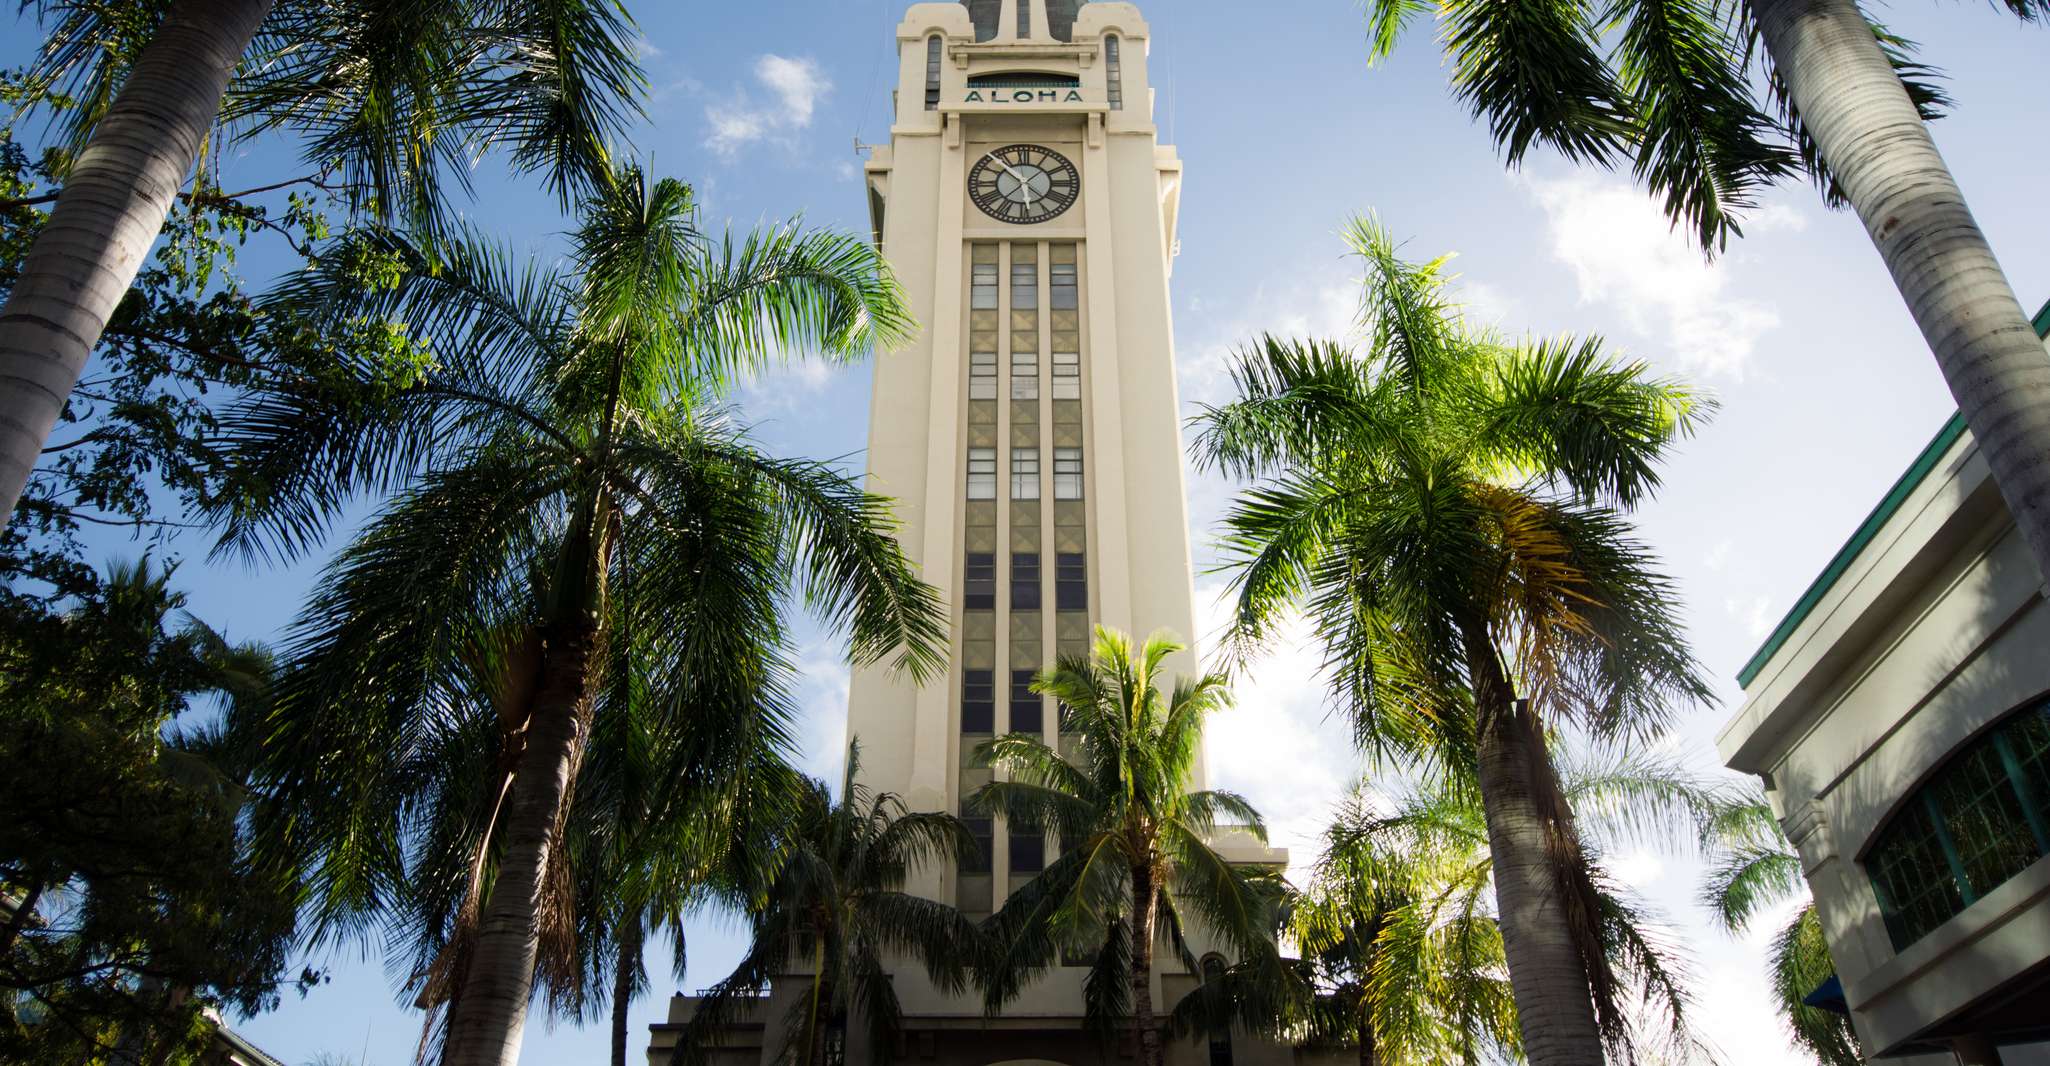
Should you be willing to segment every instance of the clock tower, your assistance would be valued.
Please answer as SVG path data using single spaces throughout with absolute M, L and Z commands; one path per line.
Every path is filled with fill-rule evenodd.
M 993 772 L 973 765 L 975 747 L 994 735 L 1025 730 L 1072 751 L 1056 710 L 1028 688 L 1034 675 L 1062 655 L 1088 653 L 1094 625 L 1196 639 L 1169 292 L 1183 169 L 1174 149 L 1159 142 L 1148 68 L 1150 29 L 1135 5 L 1074 0 L 966 0 L 912 5 L 896 28 L 899 72 L 889 144 L 875 148 L 864 170 L 871 225 L 922 327 L 911 346 L 876 357 L 867 460 L 869 489 L 894 499 L 905 551 L 951 606 L 952 655 L 947 675 L 920 686 L 882 666 L 853 673 L 848 732 L 860 743 L 862 784 L 900 797 L 909 809 L 955 811 Z M 1084 965 L 1057 968 L 991 1018 L 976 997 L 934 989 L 920 966 L 905 964 L 891 975 L 908 1036 L 893 1057 L 910 1062 L 1076 1064 L 1118 1060 L 1117 1046 L 1082 1031 Z M 917 869 L 905 889 L 982 920 L 1048 864 L 1054 841 L 995 819 L 970 819 L 984 858 Z M 1240 1036 L 1171 1044 L 1170 1063 L 1286 1063 L 1292 1052 Z M 1153 999 L 1163 1016 L 1202 979 L 1158 951 Z M 1247 838 L 1217 842 L 1232 861 L 1283 864 L 1287 856 Z M 874 1061 L 858 1023 L 846 1031 L 846 1062 Z M 778 1018 L 795 977 L 778 982 L 763 1017 Z M 770 1062 L 778 1024 L 769 1021 L 759 1055 Z M 1167 669 L 1191 675 L 1199 663 L 1185 651 Z M 672 1011 L 688 1017 L 687 996 Z

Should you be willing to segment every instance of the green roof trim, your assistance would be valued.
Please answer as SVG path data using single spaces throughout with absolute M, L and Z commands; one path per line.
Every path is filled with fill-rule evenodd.
M 1746 689 L 1839 579 L 1966 430 L 1962 413 L 1954 413 L 1833 557 L 1736 676 L 1741 688 Z M 2039 336 L 2050 335 L 2050 302 L 2046 302 L 2031 321 Z

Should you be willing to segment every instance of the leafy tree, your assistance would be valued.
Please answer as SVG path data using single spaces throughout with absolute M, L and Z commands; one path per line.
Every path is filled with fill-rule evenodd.
M 874 793 L 859 782 L 859 745 L 851 744 L 838 800 L 822 781 L 807 780 L 792 816 L 760 847 L 770 855 L 774 870 L 765 895 L 750 918 L 751 946 L 732 974 L 704 994 L 693 1017 L 679 1034 L 673 1063 L 704 1063 L 726 1029 L 770 987 L 771 981 L 796 969 L 807 981 L 785 1017 L 778 1062 L 825 1066 L 831 1050 L 857 1021 L 865 1028 L 876 1062 L 890 1062 L 901 1026 L 901 1012 L 887 963 L 908 957 L 942 990 L 958 993 L 967 987 L 972 963 L 982 952 L 979 930 L 953 907 L 902 890 L 906 876 L 918 866 L 962 855 L 977 846 L 960 819 L 942 812 L 909 812 L 895 793 Z
M 622 135 L 643 81 L 634 61 L 629 22 L 614 0 L 457 0 L 428 4 L 375 0 L 37 0 L 52 27 L 36 75 L 82 105 L 69 114 L 64 189 L 24 259 L 0 317 L 0 510 L 10 514 L 73 388 L 215 128 L 246 136 L 281 131 L 302 136 L 311 172 L 335 178 L 351 200 L 383 220 L 443 229 L 448 185 L 467 188 L 467 169 L 481 152 L 504 151 L 516 172 L 542 172 L 564 201 L 602 181 L 607 141 Z
M 194 618 L 176 618 L 184 598 L 169 588 L 169 572 L 143 563 L 118 568 L 60 612 L 12 608 L 0 613 L 0 773 L 10 785 L 9 816 L 0 820 L 0 882 L 10 898 L 0 930 L 0 1061 L 110 1063 L 117 1049 L 180 1063 L 202 1048 L 211 1030 L 202 1013 L 217 1006 L 252 1013 L 274 1005 L 283 980 L 293 923 L 292 893 L 255 870 L 238 818 L 244 796 L 235 752 L 215 744 L 211 733 L 174 725 L 214 697 L 248 705 L 264 701 L 271 668 L 262 648 L 232 645 Z
M 1801 860 L 1784 837 L 1764 796 L 1753 789 L 1720 820 L 1715 828 L 1713 858 L 1701 890 L 1701 902 L 1733 934 L 1747 929 L 1769 909 L 1806 895 Z M 1859 1066 L 1866 1061 L 1848 1016 L 1806 1004 L 1805 997 L 1836 973 L 1813 902 L 1801 905 L 1775 936 L 1768 953 L 1769 988 L 1777 1010 L 1797 1043 L 1826 1066 Z
M 1720 251 L 1763 187 L 1805 173 L 1830 203 L 1854 208 L 1929 346 L 2040 569 L 2050 569 L 2050 383 L 2050 360 L 1924 124 L 1948 104 L 1907 42 L 1874 22 L 1857 0 L 1747 0 L 1727 4 L 1696 0 L 1630 0 L 1611 4 L 1509 0 L 1373 0 L 1367 6 L 1374 59 L 1386 56 L 1415 17 L 1436 10 L 1455 94 L 1480 118 L 1512 167 L 1536 144 L 1552 147 L 1571 160 L 1628 168 L 1662 203 L 1669 219 L 1692 228 L 1706 252 Z M 2026 23 L 2050 17 L 2050 0 L 1997 0 Z
M 1335 701 L 1351 715 L 1360 744 L 1378 752 L 1472 764 L 1486 816 L 1497 909 L 1526 1052 L 1538 1066 L 1591 1063 L 1628 1038 L 1602 942 L 1602 894 L 1577 859 L 1572 807 L 1547 754 L 1547 726 L 1570 725 L 1597 739 L 1624 743 L 1656 733 L 1676 703 L 1710 698 L 1678 624 L 1674 588 L 1630 531 L 1624 511 L 1658 486 L 1657 460 L 1704 415 L 1707 400 L 1610 355 L 1597 338 L 1513 342 L 1463 322 L 1445 296 L 1444 261 L 1406 263 L 1381 225 L 1357 219 L 1347 239 L 1365 266 L 1362 351 L 1328 340 L 1265 338 L 1234 357 L 1237 398 L 1196 418 L 1198 462 L 1258 482 L 1227 513 L 1224 545 L 1238 597 L 1228 642 L 1237 658 L 1251 653 L 1298 609 L 1306 611 L 1324 648 Z
M 378 510 L 330 564 L 284 644 L 287 669 L 271 719 L 262 784 L 277 804 L 261 822 L 309 878 L 315 936 L 346 934 L 404 917 L 403 902 L 424 865 L 445 871 L 440 855 L 485 856 L 449 890 L 476 904 L 431 913 L 475 913 L 474 934 L 431 1001 L 447 1007 L 444 1060 L 457 1066 L 514 1061 L 537 965 L 574 967 L 571 854 L 563 845 L 611 648 L 621 640 L 653 657 L 639 666 L 669 722 L 751 708 L 693 704 L 694 686 L 719 676 L 721 692 L 755 692 L 754 668 L 780 648 L 789 594 L 850 637 L 856 661 L 894 660 L 921 679 L 943 662 L 944 616 L 894 540 L 886 502 L 822 463 L 770 457 L 730 422 L 717 400 L 734 376 L 810 346 L 840 360 L 901 340 L 910 327 L 899 289 L 874 249 L 856 238 L 783 226 L 721 242 L 700 232 L 689 186 L 622 169 L 585 203 L 568 268 L 518 263 L 505 250 L 465 231 L 430 253 L 394 231 L 372 231 L 323 255 L 318 266 L 283 282 L 265 302 L 310 338 L 344 338 L 326 372 L 267 380 L 223 420 L 235 474 L 254 489 L 219 509 L 224 550 L 294 557 L 310 549 L 355 499 L 384 495 Z
M 1059 840 L 1061 856 L 1037 877 L 1014 890 L 988 924 L 995 943 L 983 985 L 992 1010 L 1010 998 L 1026 980 L 1056 964 L 1062 954 L 1087 953 L 1095 960 L 1084 987 L 1086 1017 L 1092 1026 L 1106 1033 L 1125 1018 L 1142 1066 L 1160 1066 L 1164 1050 L 1151 992 L 1155 947 L 1170 946 L 1191 974 L 1201 971 L 1184 938 L 1191 917 L 1243 962 L 1277 958 L 1273 937 L 1279 892 L 1278 876 L 1232 865 L 1212 844 L 1220 832 L 1244 832 L 1264 841 L 1266 834 L 1256 811 L 1235 793 L 1189 789 L 1204 718 L 1227 700 L 1226 678 L 1216 673 L 1179 681 L 1163 693 L 1161 663 L 1183 647 L 1161 632 L 1135 648 L 1127 635 L 1099 626 L 1090 657 L 1066 656 L 1034 680 L 1032 689 L 1060 701 L 1063 733 L 1079 737 L 1072 760 L 1033 734 L 1013 733 L 994 738 L 977 749 L 975 762 L 1007 772 L 1008 779 L 987 783 L 967 799 L 972 811 L 1003 815 L 1013 828 L 1051 830 Z
M 60 416 L 60 437 L 43 448 L 38 466 L 0 541 L 0 597 L 22 611 L 91 593 L 101 575 L 87 560 L 82 534 L 87 528 L 124 527 L 153 554 L 166 550 L 170 536 L 185 526 L 182 512 L 226 491 L 212 444 L 218 407 L 257 374 L 290 369 L 259 362 L 253 347 L 260 320 L 235 271 L 238 254 L 254 235 L 297 256 L 328 235 L 326 209 L 333 205 L 322 188 L 306 183 L 285 191 L 282 211 L 272 211 L 280 190 L 222 190 L 203 180 L 175 200 L 156 251 L 142 267 L 100 337 L 91 373 L 79 381 Z M 50 148 L 32 159 L 11 128 L 0 128 L 0 292 L 12 291 L 22 261 L 43 227 L 52 195 L 38 190 L 60 179 L 66 155 Z M 41 83 L 0 75 L 0 99 L 14 106 L 69 114 L 78 106 Z

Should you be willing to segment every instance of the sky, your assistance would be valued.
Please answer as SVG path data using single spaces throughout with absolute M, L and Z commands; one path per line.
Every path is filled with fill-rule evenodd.
M 1182 404 L 1224 399 L 1223 357 L 1259 332 L 1332 336 L 1349 332 L 1357 285 L 1336 233 L 1351 214 L 1376 212 L 1418 259 L 1453 251 L 1466 310 L 1515 334 L 1597 333 L 1635 357 L 1714 391 L 1721 414 L 1665 468 L 1663 492 L 1637 515 L 1641 532 L 1678 579 L 1694 648 L 1718 684 L 1718 702 L 1684 712 L 1668 746 L 1692 765 L 1715 768 L 1714 734 L 1741 701 L 1735 672 L 1954 407 L 1929 355 L 1854 215 L 1826 210 L 1812 189 L 1797 184 L 1770 193 L 1726 255 L 1706 263 L 1623 177 L 1535 154 L 1520 172 L 1506 171 L 1483 131 L 1451 99 L 1430 25 L 1417 26 L 1389 62 L 1369 69 L 1355 0 L 1157 0 L 1147 5 L 1161 139 L 1176 145 L 1186 166 L 1173 297 Z M 652 171 L 693 181 L 712 219 L 744 227 L 801 215 L 807 225 L 866 230 L 856 143 L 886 140 L 897 0 L 763 0 L 742 4 L 637 3 L 652 98 L 633 147 Z M 1875 12 L 1947 72 L 1957 110 L 1933 131 L 2028 311 L 2050 298 L 2050 248 L 2041 192 L 2050 161 L 2040 102 L 2050 98 L 2049 29 L 2021 26 L 1986 4 L 1900 0 Z M 1323 703 L 1314 649 L 1301 639 L 1277 650 L 1241 681 L 1239 704 L 1210 725 L 1211 782 L 1247 794 L 1300 865 L 1314 857 L 1316 829 L 1365 768 Z M 1701 864 L 1688 855 L 1640 851 L 1610 856 L 1616 876 L 1661 906 L 1694 956 L 1697 1025 L 1733 1064 L 1797 1063 L 1765 1001 L 1761 951 L 1774 923 L 1736 940 L 1714 930 L 1691 901 Z M 237 1027 L 284 1062 L 406 1063 L 414 1053 L 419 1017 L 397 1005 L 393 972 L 374 942 L 318 954 L 331 982 Z M 752 385 L 740 403 L 769 448 L 860 465 L 870 373 L 800 365 Z M 290 621 L 322 558 L 266 569 L 207 561 L 203 540 L 180 542 L 192 611 L 238 639 L 273 637 Z M 538 188 L 509 182 L 483 161 L 472 218 L 528 255 L 558 257 L 566 221 Z M 804 761 L 814 773 L 834 773 L 845 737 L 846 670 L 833 640 L 805 629 Z M 690 970 L 680 982 L 661 971 L 631 1015 L 637 1056 L 670 991 L 711 985 L 738 956 L 738 929 L 709 918 L 688 928 Z M 1232 486 L 1194 475 L 1188 483 L 1201 628 L 1221 619 L 1211 537 Z M 603 1062 L 607 1029 L 545 1023 L 535 1015 L 523 1063 Z M 294 146 L 273 141 L 238 146 L 222 161 L 224 186 L 254 185 L 293 171 Z M 279 261 L 253 248 L 240 269 L 258 288 Z M 0 52 L 16 63 L 40 36 L 25 20 Z M 139 546 L 108 541 L 105 558 L 133 557 Z

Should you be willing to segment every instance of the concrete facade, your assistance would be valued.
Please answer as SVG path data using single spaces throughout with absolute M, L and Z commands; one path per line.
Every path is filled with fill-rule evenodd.
M 1807 875 L 1853 1023 L 1873 1057 L 1934 1055 L 1929 1062 L 2050 1062 L 2037 1042 L 2050 1037 L 2050 851 L 2050 802 L 2032 743 L 2050 733 L 2050 614 L 2042 579 L 2015 530 L 1973 438 L 1954 417 L 1863 525 L 1740 675 L 1746 699 L 1718 739 L 1727 765 L 1760 776 Z M 2049 306 L 2037 326 L 2050 329 Z
M 876 147 L 864 170 L 872 226 L 923 327 L 912 345 L 876 358 L 867 462 L 870 489 L 895 498 L 905 550 L 950 604 L 956 644 L 948 677 L 920 688 L 885 668 L 855 671 L 850 686 L 850 734 L 860 742 L 864 783 L 900 795 L 912 810 L 962 810 L 962 799 L 989 777 L 968 758 L 980 737 L 1038 725 L 1049 743 L 1063 743 L 1054 709 L 1014 696 L 1013 684 L 1064 654 L 1087 652 L 1092 625 L 1196 636 L 1170 304 L 1182 162 L 1156 135 L 1148 70 L 1150 28 L 1133 4 L 975 0 L 911 5 L 895 31 L 900 63 L 890 144 Z M 942 995 L 915 965 L 892 974 L 909 1033 L 898 1060 L 982 1066 L 994 1063 L 1077 1064 L 1119 1060 L 1130 1051 L 1081 1032 L 1083 967 L 1059 968 L 991 1019 L 976 998 Z M 999 820 L 991 828 L 988 872 L 937 866 L 916 871 L 906 890 L 984 916 L 1035 871 L 1028 854 L 1049 842 L 1013 839 Z M 764 994 L 749 1021 L 735 1027 L 716 1062 L 767 1063 L 780 1052 L 781 1019 L 804 978 L 796 973 Z M 1295 1050 L 1258 1045 L 1238 1034 L 1223 1060 L 1205 1042 L 1173 1044 L 1170 1063 L 1295 1063 Z M 661 1064 L 696 1000 L 676 996 L 669 1024 L 655 1026 L 648 1061 Z M 1287 856 L 1248 837 L 1219 843 L 1233 861 L 1283 865 Z M 1153 1001 L 1164 1013 L 1197 982 L 1189 973 L 1156 972 Z M 872 1062 L 876 1053 L 849 1031 L 846 1062 Z M 1195 655 L 1182 652 L 1168 666 L 1175 674 L 1195 671 Z M 1026 145 L 1037 167 L 994 152 Z

